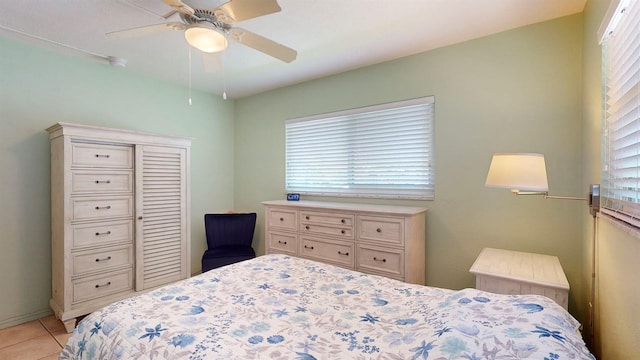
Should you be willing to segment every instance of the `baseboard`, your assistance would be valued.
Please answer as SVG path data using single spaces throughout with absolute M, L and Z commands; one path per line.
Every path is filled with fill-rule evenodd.
M 0 329 L 2 329 L 17 325 L 48 316 L 53 314 L 52 310 L 49 308 L 27 314 L 24 314 L 6 319 L 0 320 Z

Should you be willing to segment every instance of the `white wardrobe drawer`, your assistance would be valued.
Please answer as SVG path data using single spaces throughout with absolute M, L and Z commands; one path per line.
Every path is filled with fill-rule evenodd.
M 268 225 L 273 228 L 278 228 L 296 231 L 297 227 L 297 211 L 293 210 L 275 208 L 271 208 L 268 210 L 267 217 Z
M 315 259 L 324 262 L 329 262 L 338 263 L 353 269 L 355 256 L 353 243 L 346 243 L 338 241 L 330 241 L 323 239 L 315 239 L 311 237 L 301 237 L 300 250 L 301 256 L 312 259 Z
M 295 233 L 279 232 L 273 231 L 267 234 L 268 238 L 268 248 L 270 252 L 273 251 L 281 253 L 289 253 L 295 255 L 297 247 L 297 236 Z
M 132 192 L 133 188 L 133 171 L 111 171 L 107 172 L 101 171 L 81 171 L 77 170 L 72 172 L 72 190 L 73 194 L 90 193 L 127 192 Z
M 107 245 L 112 243 L 125 242 L 133 242 L 133 220 L 124 220 L 122 221 L 113 221 L 94 223 L 77 224 L 72 226 L 73 232 L 73 248 L 75 249 L 90 246 Z
M 132 216 L 133 212 L 133 200 L 132 196 L 125 196 L 121 197 L 103 197 L 81 198 L 72 198 L 72 206 L 73 220 L 104 219 L 126 216 Z
M 364 272 L 382 274 L 382 275 L 399 279 L 403 279 L 404 275 L 404 251 L 401 249 L 389 249 L 359 244 L 357 250 L 357 261 L 356 270 Z
M 367 216 L 358 216 L 357 222 L 358 230 L 358 239 L 363 241 L 389 245 L 404 246 L 404 218 L 387 217 Z
M 101 251 L 90 251 L 76 252 L 72 253 L 72 275 L 75 276 L 92 273 L 98 271 L 103 271 L 120 267 L 126 266 L 130 267 L 133 263 L 133 247 L 129 245 L 127 246 L 123 246 L 100 250 Z
M 126 270 L 108 273 L 80 279 L 73 280 L 73 303 L 85 301 L 124 291 L 133 289 L 133 284 L 132 269 L 126 269 Z
M 129 146 L 106 145 L 98 144 L 76 143 L 72 143 L 72 167 L 95 167 L 120 168 L 133 169 L 133 148 Z

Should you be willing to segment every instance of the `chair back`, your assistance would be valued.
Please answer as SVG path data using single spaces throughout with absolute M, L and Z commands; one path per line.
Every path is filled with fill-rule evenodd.
M 256 213 L 225 213 L 221 214 L 205 214 L 205 231 L 209 250 L 210 249 L 223 246 L 246 246 L 251 247 L 253 237 L 255 228 L 256 218 Z

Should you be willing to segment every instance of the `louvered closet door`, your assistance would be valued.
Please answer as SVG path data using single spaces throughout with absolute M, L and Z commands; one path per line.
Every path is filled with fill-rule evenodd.
M 140 291 L 188 277 L 189 253 L 187 246 L 188 225 L 187 220 L 187 156 L 186 149 L 154 146 L 136 146 L 136 155 L 136 290 Z

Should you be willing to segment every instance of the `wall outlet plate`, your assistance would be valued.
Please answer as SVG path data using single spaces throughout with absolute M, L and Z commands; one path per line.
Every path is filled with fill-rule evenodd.
M 600 209 L 600 184 L 592 184 L 590 185 L 589 194 L 589 199 L 590 213 L 594 216 L 596 216 L 596 214 Z

